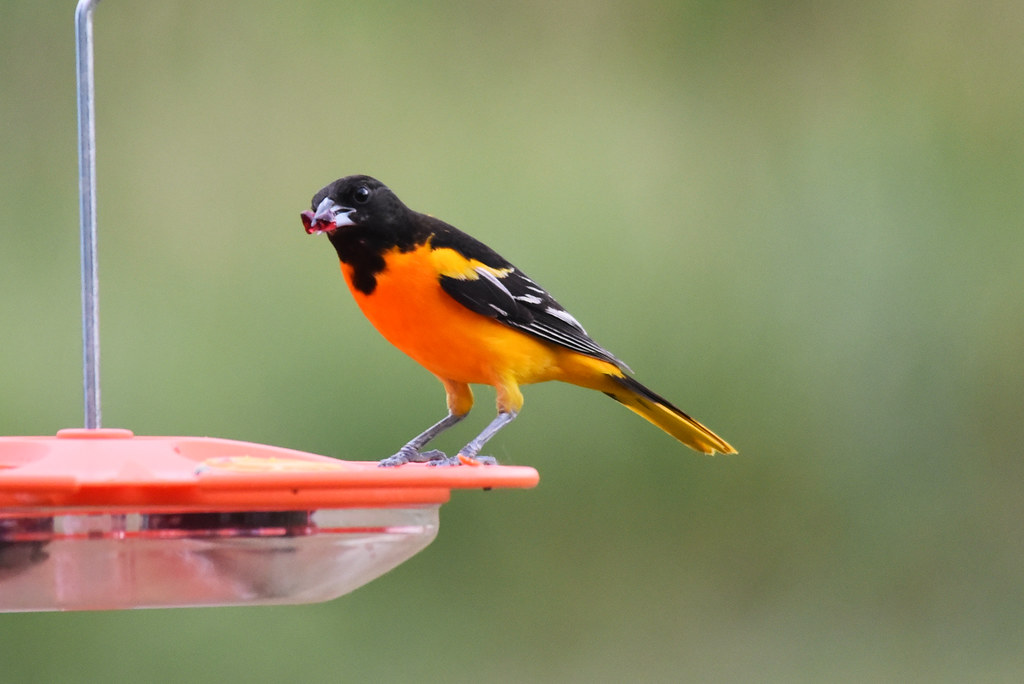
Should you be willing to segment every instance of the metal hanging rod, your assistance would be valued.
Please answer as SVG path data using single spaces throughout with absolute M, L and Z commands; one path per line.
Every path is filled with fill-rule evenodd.
M 100 349 L 99 336 L 97 254 L 96 211 L 94 90 L 92 11 L 99 0 L 79 0 L 75 15 L 76 37 L 79 162 L 79 187 L 82 295 L 84 411 L 84 428 L 97 430 L 101 425 L 99 366 Z

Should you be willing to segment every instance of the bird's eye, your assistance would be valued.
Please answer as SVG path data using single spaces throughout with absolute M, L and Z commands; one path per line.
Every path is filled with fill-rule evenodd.
M 354 201 L 360 204 L 366 203 L 369 199 L 372 191 L 365 185 L 361 185 L 354 189 L 352 194 Z

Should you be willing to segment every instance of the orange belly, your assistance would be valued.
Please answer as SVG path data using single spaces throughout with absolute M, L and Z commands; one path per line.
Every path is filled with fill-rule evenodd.
M 458 303 L 441 288 L 437 270 L 426 254 L 431 248 L 424 246 L 405 253 L 396 250 L 387 256 L 387 268 L 376 275 L 377 286 L 369 296 L 353 287 L 351 268 L 342 262 L 342 271 L 356 301 L 366 317 L 387 340 L 439 377 L 467 383 L 496 384 L 509 380 L 524 384 L 561 378 L 560 360 L 565 350 L 472 311 Z

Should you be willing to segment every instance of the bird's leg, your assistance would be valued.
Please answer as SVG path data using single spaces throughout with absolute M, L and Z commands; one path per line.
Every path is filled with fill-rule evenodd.
M 432 460 L 430 465 L 459 465 L 465 463 L 476 463 L 486 465 L 497 465 L 496 458 L 489 456 L 478 456 L 479 452 L 487 442 L 509 423 L 516 418 L 523 405 L 523 396 L 516 381 L 509 377 L 504 377 L 494 384 L 496 392 L 498 414 L 485 429 L 464 447 L 460 451 L 456 456 L 443 459 Z
M 463 458 L 472 460 L 487 465 L 497 465 L 496 458 L 489 456 L 478 456 L 479 452 L 488 441 L 502 428 L 512 421 L 519 414 L 515 411 L 500 411 L 487 427 L 463 448 L 455 458 L 455 464 L 461 463 Z
M 459 455 L 490 466 L 496 465 L 498 461 L 492 456 L 479 456 L 480 451 L 487 440 L 493 437 L 504 427 L 513 421 L 520 413 L 513 411 L 502 411 L 477 435 L 459 451 Z
M 428 442 L 444 431 L 461 421 L 470 411 L 474 402 L 472 390 L 467 383 L 439 378 L 445 387 L 448 410 L 447 416 L 411 440 L 395 454 L 378 462 L 380 467 L 392 467 L 410 463 L 430 463 L 434 465 L 449 465 L 449 458 L 440 450 L 420 451 Z
M 420 451 L 428 442 L 463 419 L 467 414 L 458 415 L 450 412 L 447 416 L 415 437 L 406 444 L 395 454 L 380 461 L 378 465 L 382 467 L 390 467 L 397 466 L 412 462 L 432 462 L 438 460 L 443 460 L 447 458 L 444 453 L 438 450 L 433 450 L 424 452 Z

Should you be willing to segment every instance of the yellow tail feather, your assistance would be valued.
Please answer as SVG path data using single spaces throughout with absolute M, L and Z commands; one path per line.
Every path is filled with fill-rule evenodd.
M 608 374 L 607 378 L 612 381 L 602 390 L 607 394 L 692 449 L 708 454 L 720 453 L 727 454 L 737 453 L 736 449 L 703 425 L 661 397 L 630 377 Z

